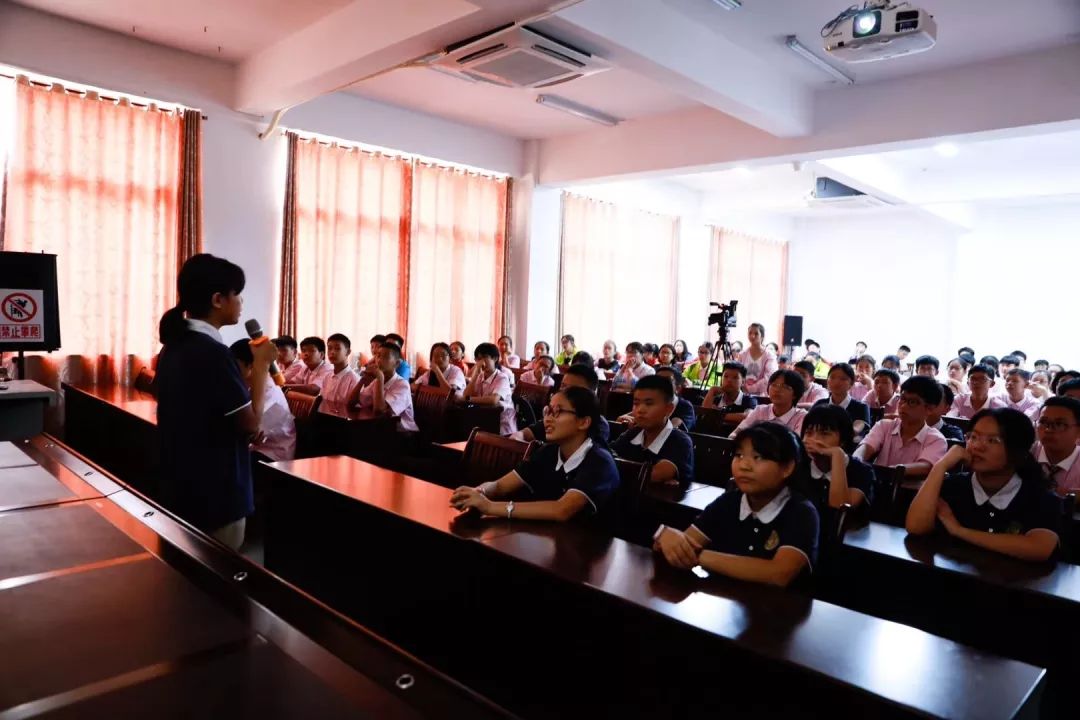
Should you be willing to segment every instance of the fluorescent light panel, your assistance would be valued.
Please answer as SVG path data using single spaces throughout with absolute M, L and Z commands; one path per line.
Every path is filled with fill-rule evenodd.
M 835 67 L 809 50 L 806 46 L 801 43 L 795 35 L 791 35 L 786 38 L 785 44 L 788 48 L 803 59 L 836 79 L 849 85 L 854 84 L 855 78 Z
M 737 10 L 741 8 L 742 4 L 741 0 L 713 0 L 714 3 L 726 10 Z
M 600 124 L 611 127 L 618 125 L 622 120 L 554 95 L 540 94 L 535 98 L 538 104 L 554 109 Z

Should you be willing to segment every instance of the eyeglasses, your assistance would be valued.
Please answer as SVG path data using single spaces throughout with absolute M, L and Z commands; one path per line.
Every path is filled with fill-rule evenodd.
M 1037 422 L 1037 427 L 1054 432 L 1062 432 L 1071 427 L 1076 427 L 1077 423 L 1068 423 L 1040 418 Z
M 1003 438 L 999 435 L 986 435 L 974 432 L 966 434 L 966 440 L 968 445 L 975 444 L 983 444 L 991 446 L 1002 446 L 1004 442 Z
M 920 398 L 914 397 L 910 397 L 901 395 L 899 403 L 903 405 L 907 405 L 913 407 L 919 407 L 925 405 L 924 401 Z
M 558 406 L 549 406 L 544 406 L 542 413 L 545 418 L 557 419 L 564 414 L 575 414 L 573 410 L 566 409 Z

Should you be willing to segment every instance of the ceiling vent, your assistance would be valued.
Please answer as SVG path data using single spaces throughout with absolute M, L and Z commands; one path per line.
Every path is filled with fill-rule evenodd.
M 526 26 L 509 25 L 448 46 L 445 53 L 430 64 L 435 69 L 506 87 L 540 89 L 610 69 L 610 64 L 586 52 L 563 43 Z
M 851 210 L 865 210 L 889 207 L 894 204 L 880 198 L 867 194 L 827 177 L 818 177 L 815 182 L 815 186 L 808 203 L 809 208 L 821 208 Z

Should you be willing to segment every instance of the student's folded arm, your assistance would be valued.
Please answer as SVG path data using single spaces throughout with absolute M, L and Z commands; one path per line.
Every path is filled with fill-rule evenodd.
M 571 519 L 590 504 L 586 495 L 581 492 L 569 489 L 562 497 L 554 501 L 530 501 L 515 503 L 512 518 L 531 520 L 546 520 L 560 522 L 565 522 Z M 502 502 L 494 502 L 489 513 L 492 517 L 505 517 L 508 503 Z
M 905 528 L 908 533 L 915 535 L 926 535 L 934 531 L 937 518 L 937 510 L 942 486 L 949 467 L 943 462 L 939 462 L 931 468 L 926 480 L 919 489 L 908 510 L 905 520 Z
M 920 460 L 914 463 L 904 466 L 904 477 L 922 477 L 927 476 L 932 469 L 933 465 L 927 461 Z
M 780 547 L 772 559 L 764 559 L 721 553 L 709 550 L 703 550 L 698 560 L 702 567 L 709 571 L 737 579 L 783 587 L 787 586 L 796 579 L 809 562 L 806 556 L 800 551 L 791 547 Z
M 319 395 L 321 391 L 320 386 L 313 384 L 308 384 L 306 385 L 295 385 L 287 386 L 287 389 L 294 392 L 298 392 L 309 395 Z
M 830 507 L 839 509 L 846 503 L 854 507 L 860 506 L 866 500 L 861 490 L 849 488 L 847 477 L 847 466 L 845 462 L 839 462 L 834 459 L 831 466 L 828 503 Z
M 976 546 L 1026 561 L 1041 562 L 1049 560 L 1059 543 L 1058 535 L 1051 530 L 1043 528 L 1036 528 L 1023 535 L 999 534 L 981 531 L 964 527 L 960 527 L 953 532 L 955 537 Z
M 878 448 L 875 447 L 867 441 L 863 441 L 856 449 L 852 456 L 867 463 L 871 463 L 878 453 Z

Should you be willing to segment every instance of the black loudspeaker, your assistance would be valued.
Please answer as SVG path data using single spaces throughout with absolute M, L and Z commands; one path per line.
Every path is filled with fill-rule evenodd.
M 783 346 L 796 347 L 801 346 L 803 341 L 803 316 L 796 316 L 788 315 L 784 317 L 783 326 Z

